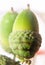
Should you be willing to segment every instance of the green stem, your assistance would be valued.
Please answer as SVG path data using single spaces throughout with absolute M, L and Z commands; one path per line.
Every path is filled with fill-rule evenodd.
M 14 13 L 14 10 L 12 6 L 11 8 L 11 12 Z

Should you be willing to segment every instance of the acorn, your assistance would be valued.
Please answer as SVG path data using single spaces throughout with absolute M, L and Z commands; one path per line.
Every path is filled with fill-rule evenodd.
M 14 11 L 13 7 L 11 7 L 11 11 L 8 12 L 3 16 L 0 27 L 0 36 L 2 44 L 1 42 L 1 44 L 3 48 L 6 52 L 10 52 L 11 54 L 12 51 L 9 45 L 9 43 L 8 39 L 9 35 L 12 31 L 12 28 L 15 20 L 18 14 L 16 11 Z
M 39 33 L 39 26 L 38 21 L 35 15 L 30 9 L 29 5 L 28 3 L 28 8 L 22 11 L 17 17 L 14 23 L 12 31 L 10 35 L 9 36 L 9 43 L 12 50 L 16 57 L 16 55 L 17 55 L 19 59 L 26 61 L 25 60 L 25 59 L 29 59 L 32 58 L 39 49 L 40 48 L 42 39 L 40 34 Z

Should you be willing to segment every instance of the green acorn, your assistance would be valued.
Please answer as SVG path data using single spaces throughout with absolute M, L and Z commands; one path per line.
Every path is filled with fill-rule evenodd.
M 12 50 L 16 57 L 17 54 L 18 58 L 20 58 L 22 60 L 28 59 L 32 58 L 39 49 L 41 45 L 41 40 L 42 40 L 40 35 L 39 32 L 39 27 L 37 19 L 34 13 L 29 9 L 29 5 L 28 4 L 28 9 L 23 10 L 17 17 L 14 23 L 12 32 L 9 37 L 9 40 L 10 46 Z
M 8 39 L 9 35 L 12 31 L 12 28 L 15 20 L 18 14 L 16 11 L 15 13 L 12 7 L 11 8 L 11 12 L 7 12 L 3 17 L 0 25 L 0 36 L 1 40 L 2 44 L 1 42 L 3 49 L 4 47 L 4 50 L 8 52 L 12 52 L 10 47 L 9 44 Z

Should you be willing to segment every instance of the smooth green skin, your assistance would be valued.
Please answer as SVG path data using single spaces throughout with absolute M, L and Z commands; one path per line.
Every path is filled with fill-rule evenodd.
M 13 26 L 13 32 L 16 31 L 22 31 L 29 30 L 27 31 L 31 30 L 29 31 L 39 32 L 39 27 L 38 29 L 39 25 L 38 27 L 38 22 L 36 17 L 33 12 L 27 9 L 28 10 L 23 10 L 17 17 Z
M 15 12 L 10 13 L 12 12 L 9 12 L 5 14 L 1 22 L 0 29 L 0 34 L 2 45 L 2 46 L 6 51 L 11 52 L 12 52 L 9 45 L 8 39 L 9 35 L 12 31 L 12 28 L 15 20 L 18 13 L 16 12 L 14 13 Z

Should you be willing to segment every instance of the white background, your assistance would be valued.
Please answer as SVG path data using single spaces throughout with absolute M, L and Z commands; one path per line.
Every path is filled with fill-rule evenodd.
M 13 7 L 15 11 L 20 12 L 24 9 L 26 9 L 27 8 L 27 4 L 30 4 L 30 8 L 36 14 L 39 23 L 39 30 L 40 30 L 40 33 L 42 37 L 42 45 L 41 45 L 41 48 L 39 48 L 45 50 L 45 0 L 0 0 L 0 22 L 1 22 L 1 18 L 2 18 L 2 16 L 8 11 L 10 11 L 10 8 Z M 44 59 L 45 56 L 43 57 L 42 56 L 40 57 L 40 56 L 36 57 L 36 60 L 38 60 L 38 61 L 36 61 L 36 65 L 45 65 L 45 64 L 43 64 L 45 61 L 44 62 L 41 59 Z M 1 53 L 3 53 L 2 50 L 0 49 Z M 43 13 L 43 16 L 42 16 Z M 42 63 L 39 63 L 42 62 Z M 41 58 L 42 57 L 42 58 Z

